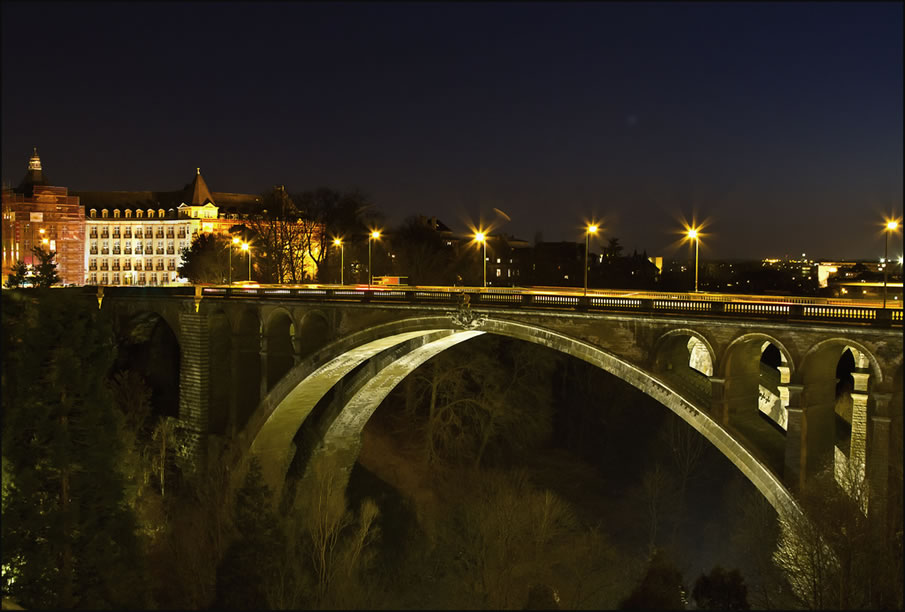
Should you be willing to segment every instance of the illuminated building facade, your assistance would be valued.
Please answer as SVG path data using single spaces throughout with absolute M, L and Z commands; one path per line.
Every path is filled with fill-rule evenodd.
M 189 247 L 199 233 L 225 233 L 233 226 L 248 218 L 250 207 L 261 202 L 259 195 L 211 193 L 198 168 L 192 182 L 182 190 L 174 192 L 80 192 L 86 215 L 83 239 L 86 246 L 83 264 L 84 276 L 81 282 L 92 285 L 163 285 L 184 281 L 178 277 L 178 269 L 182 262 L 182 250 Z M 220 199 L 230 206 L 225 211 L 217 204 Z
M 44 175 L 40 158 L 35 150 L 28 163 L 27 175 L 16 189 L 4 188 L 2 195 L 2 272 L 4 281 L 16 262 L 21 261 L 30 266 L 41 263 L 32 253 L 33 247 L 56 252 L 57 272 L 63 284 L 80 284 L 84 282 L 85 222 L 85 213 L 79 197 L 69 193 L 67 187 L 50 186 Z

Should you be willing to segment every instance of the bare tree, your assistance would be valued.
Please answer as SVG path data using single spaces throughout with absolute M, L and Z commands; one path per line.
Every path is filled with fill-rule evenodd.
M 666 493 L 669 487 L 669 478 L 658 461 L 653 467 L 646 470 L 642 477 L 642 484 L 645 496 L 649 520 L 649 535 L 648 546 L 652 553 L 657 547 L 657 540 L 661 506 Z
M 674 520 L 672 538 L 673 548 L 676 548 L 676 540 L 684 515 L 687 485 L 699 464 L 707 445 L 704 437 L 673 414 L 669 414 L 665 427 L 665 437 L 678 477 L 678 493 L 676 510 L 673 514 Z
M 902 607 L 901 573 L 902 569 L 901 534 L 887 534 L 883 528 L 873 528 L 866 512 L 869 487 L 858 462 L 849 462 L 843 470 L 835 470 L 832 466 L 807 482 L 800 495 L 803 514 L 780 517 L 781 532 L 777 549 L 774 554 L 774 562 L 785 572 L 794 593 L 805 607 L 816 609 L 829 607 L 842 609 Z

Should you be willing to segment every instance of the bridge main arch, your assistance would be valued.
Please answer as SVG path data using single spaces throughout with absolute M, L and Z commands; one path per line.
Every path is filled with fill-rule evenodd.
M 325 429 L 317 452 L 338 454 L 349 471 L 355 462 L 361 432 L 369 417 L 393 388 L 427 359 L 459 343 L 483 333 L 490 333 L 538 344 L 586 361 L 622 379 L 671 410 L 718 448 L 752 483 L 780 514 L 800 511 L 797 504 L 776 475 L 772 472 L 717 422 L 670 386 L 665 380 L 601 347 L 550 329 L 501 318 L 481 318 L 464 328 L 448 315 L 408 319 L 369 328 L 326 346 L 296 366 L 271 389 L 239 438 L 240 448 L 261 459 L 267 482 L 280 492 L 293 453 L 292 438 L 319 400 L 338 382 L 356 367 L 389 350 L 391 355 L 346 402 L 341 412 Z

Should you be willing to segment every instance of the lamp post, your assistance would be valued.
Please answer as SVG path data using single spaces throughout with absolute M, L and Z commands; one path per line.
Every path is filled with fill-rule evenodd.
M 344 285 L 344 252 L 343 243 L 340 238 L 335 238 L 333 242 L 334 245 L 340 247 L 341 255 L 341 264 L 340 269 L 341 275 L 340 284 Z
M 370 289 L 372 283 L 371 250 L 371 245 L 373 241 L 380 238 L 380 231 L 374 230 L 369 234 L 368 247 L 368 288 Z
M 251 281 L 251 271 L 250 252 L 251 252 L 249 243 L 241 243 L 241 249 L 247 253 L 248 259 L 248 280 Z
M 483 287 L 486 288 L 486 247 L 487 237 L 484 232 L 477 232 L 475 235 L 475 240 L 482 244 L 482 257 L 483 279 Z
M 230 287 L 232 282 L 232 276 L 231 255 L 232 251 L 235 246 L 239 244 L 240 240 L 238 237 L 233 237 L 229 246 L 229 268 L 228 277 Z
M 694 291 L 698 293 L 698 256 L 699 234 L 697 229 L 692 228 L 687 231 L 687 237 L 695 242 L 695 282 Z
M 898 228 L 898 221 L 893 220 L 886 223 L 885 232 L 886 233 L 885 240 L 884 274 L 883 287 L 883 309 L 886 309 L 887 293 L 888 266 L 889 262 L 888 257 L 888 249 L 889 235 Z
M 598 225 L 594 224 L 591 224 L 587 226 L 586 237 L 585 262 L 584 265 L 584 295 L 587 296 L 588 286 L 588 265 L 589 243 L 589 238 L 591 234 L 596 234 L 598 230 Z

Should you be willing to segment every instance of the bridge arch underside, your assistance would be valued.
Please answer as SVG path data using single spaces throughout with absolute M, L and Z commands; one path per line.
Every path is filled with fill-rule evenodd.
M 420 365 L 443 350 L 483 333 L 493 333 L 545 346 L 591 363 L 629 383 L 674 412 L 700 433 L 729 458 L 781 514 L 798 510 L 797 504 L 777 476 L 718 423 L 669 385 L 667 381 L 599 347 L 548 329 L 502 319 L 484 319 L 470 329 L 453 328 L 448 317 L 440 316 L 406 320 L 367 329 L 328 346 L 293 368 L 268 394 L 242 434 L 242 445 L 260 460 L 266 480 L 273 490 L 280 492 L 293 459 L 298 432 L 304 423 L 317 439 L 311 457 L 330 458 L 337 468 L 350 472 L 357 458 L 361 433 L 369 417 L 393 388 Z M 321 401 L 328 392 L 333 393 L 333 402 Z

